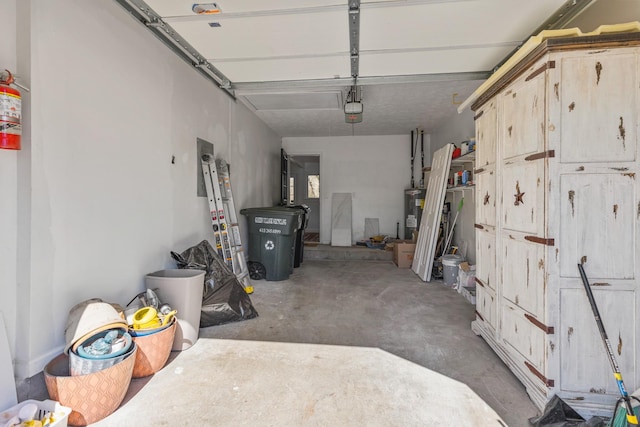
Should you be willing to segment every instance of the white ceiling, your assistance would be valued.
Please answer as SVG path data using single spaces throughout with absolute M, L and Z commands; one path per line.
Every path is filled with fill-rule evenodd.
M 195 0 L 115 0 L 138 9 L 149 8 L 155 23 L 147 26 L 158 28 L 180 40 L 195 61 L 212 67 L 214 79 L 250 108 L 280 136 L 323 136 L 403 134 L 419 127 L 430 133 L 444 119 L 456 113 L 456 107 L 482 83 L 490 71 L 549 19 L 576 7 L 582 7 L 596 0 L 363 0 L 360 5 L 358 86 L 362 88 L 363 122 L 356 124 L 345 124 L 343 107 L 348 89 L 353 83 L 351 71 L 349 21 L 349 0 L 221 0 L 216 2 L 222 12 L 215 15 L 199 15 L 191 11 Z

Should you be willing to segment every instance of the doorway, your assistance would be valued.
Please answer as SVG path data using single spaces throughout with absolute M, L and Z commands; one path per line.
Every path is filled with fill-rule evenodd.
M 307 205 L 310 209 L 307 227 L 305 231 L 305 242 L 319 242 L 320 224 L 320 194 L 322 190 L 320 186 L 320 155 L 290 155 L 288 168 L 289 176 L 289 194 L 291 199 L 288 204 L 298 205 L 302 204 Z

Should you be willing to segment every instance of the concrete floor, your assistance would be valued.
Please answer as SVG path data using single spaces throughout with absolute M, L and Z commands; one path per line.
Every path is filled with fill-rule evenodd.
M 133 381 L 123 406 L 96 426 L 129 425 L 135 414 L 156 415 L 174 399 L 183 403 L 185 396 L 196 404 L 164 415 L 164 425 L 188 425 L 188 415 L 211 408 L 211 425 L 243 424 L 250 425 L 439 425 L 447 414 L 456 425 L 498 425 L 493 409 L 508 426 L 528 426 L 528 418 L 540 414 L 528 397 L 523 387 L 483 340 L 472 333 L 470 323 L 474 317 L 474 307 L 455 291 L 436 281 L 424 283 L 409 269 L 399 269 L 389 261 L 352 260 L 346 261 L 320 261 L 306 258 L 288 280 L 277 282 L 257 281 L 251 299 L 260 316 L 255 319 L 202 329 L 198 343 L 182 353 L 173 353 L 169 365 L 152 377 Z M 20 397 L 38 398 L 42 388 L 37 377 L 18 388 Z M 465 416 L 485 416 L 495 422 L 467 424 L 458 411 Z M 330 396 L 329 389 L 336 392 L 328 403 L 315 395 L 309 395 L 309 389 Z M 341 401 L 354 402 L 351 412 L 337 404 Z M 241 395 L 221 399 L 230 389 Z M 281 343 L 325 344 L 321 346 L 293 345 Z M 185 368 L 201 366 L 186 376 Z M 362 422 L 356 422 L 349 414 L 359 416 Z
M 136 426 L 166 425 L 215 426 L 443 426 L 455 421 L 458 426 L 490 426 L 501 427 L 505 425 L 497 413 L 484 402 L 466 385 L 375 348 L 211 339 L 201 338 L 197 343 L 148 380 L 117 412 L 92 425 L 98 427 L 131 425 Z

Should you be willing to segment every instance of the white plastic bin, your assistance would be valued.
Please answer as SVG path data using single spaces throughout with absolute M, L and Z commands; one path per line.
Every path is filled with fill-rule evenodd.
M 198 340 L 205 272 L 201 270 L 183 269 L 169 269 L 151 273 L 145 276 L 145 288 L 154 290 L 161 302 L 169 304 L 172 308 L 177 310 L 178 323 L 172 348 L 173 352 L 188 349 Z
M 470 265 L 468 271 L 464 271 L 459 265 L 458 276 L 458 287 L 457 285 L 458 292 L 462 293 L 462 287 L 473 288 L 475 287 L 475 275 L 476 265 Z
M 8 409 L 0 412 L 0 425 L 4 426 L 7 423 L 16 421 L 21 408 L 27 405 L 34 405 L 36 409 L 35 413 L 34 420 L 41 420 L 49 413 L 53 416 L 54 420 L 53 422 L 46 425 L 53 427 L 67 427 L 68 423 L 68 419 L 72 409 L 68 407 L 62 406 L 59 402 L 51 400 L 38 401 L 34 400 L 26 400 Z M 15 423 L 18 425 L 19 421 Z
M 449 254 L 442 257 L 443 271 L 443 278 L 444 284 L 451 287 L 457 287 L 458 271 L 459 265 L 463 259 L 461 255 L 453 254 Z

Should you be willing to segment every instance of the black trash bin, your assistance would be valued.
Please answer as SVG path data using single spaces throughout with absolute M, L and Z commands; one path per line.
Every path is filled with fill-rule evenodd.
M 294 268 L 298 268 L 303 261 L 304 249 L 304 234 L 308 224 L 309 220 L 309 216 L 311 209 L 308 205 L 304 204 L 291 206 L 301 211 L 302 218 L 301 220 L 302 224 L 300 228 L 297 233 L 296 238 L 294 256 Z
M 275 207 L 278 209 L 289 209 L 298 210 L 301 216 L 301 225 L 298 230 L 296 235 L 293 262 L 292 268 L 298 268 L 303 261 L 304 243 L 304 232 L 307 227 L 309 220 L 309 214 L 311 210 L 309 206 L 305 204 L 299 205 L 293 205 L 285 206 L 279 205 Z
M 285 207 L 263 207 L 259 208 L 244 208 L 239 212 L 247 217 L 249 229 L 249 260 L 248 265 L 252 279 L 259 280 L 264 278 L 269 281 L 275 281 L 286 280 L 293 271 L 293 266 L 295 254 L 295 246 L 297 234 L 302 225 L 301 210 Z

